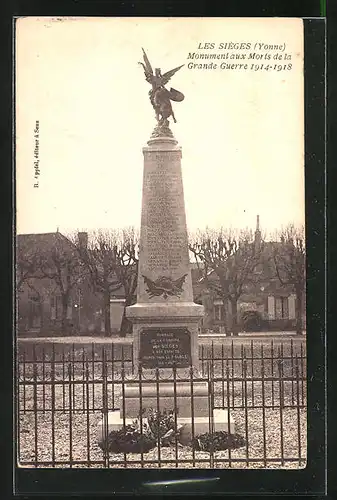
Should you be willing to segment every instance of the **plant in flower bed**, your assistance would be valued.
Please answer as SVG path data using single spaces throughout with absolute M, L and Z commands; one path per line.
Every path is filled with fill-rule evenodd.
M 152 437 L 153 435 L 158 443 L 159 440 L 162 446 L 169 446 L 175 442 L 177 437 L 178 442 L 180 437 L 181 426 L 175 424 L 176 414 L 175 410 L 164 410 L 163 413 L 156 410 L 150 408 L 148 411 L 147 419 L 150 432 L 151 432 Z
M 210 433 L 205 433 L 198 436 L 194 438 L 192 442 L 192 446 L 195 450 L 200 451 L 218 451 L 230 449 L 234 449 L 242 447 L 246 445 L 244 438 L 238 434 L 230 434 L 225 431 L 217 431 L 212 434 Z
M 102 450 L 115 453 L 145 453 L 156 447 L 159 442 L 161 447 L 180 446 L 189 444 L 197 451 L 218 451 L 243 447 L 246 444 L 244 438 L 238 434 L 230 434 L 224 431 L 202 434 L 194 438 L 192 442 L 188 443 L 184 440 L 182 430 L 184 426 L 175 424 L 175 412 L 172 410 L 160 412 L 156 410 L 148 409 L 146 417 L 144 410 L 142 420 L 139 416 L 131 425 L 127 425 L 120 430 L 110 432 L 105 443 L 103 440 L 99 444 Z
M 175 412 L 172 410 L 168 411 L 166 410 L 162 413 L 152 409 L 148 409 L 146 417 L 144 410 L 142 419 L 139 417 L 133 421 L 131 425 L 127 425 L 118 431 L 111 431 L 107 437 L 106 442 L 102 441 L 99 444 L 102 450 L 117 453 L 146 453 L 155 447 L 159 442 L 163 447 L 172 445 L 179 441 L 181 426 L 175 426 Z M 140 423 L 142 421 L 142 429 Z
M 152 436 L 145 433 L 143 435 L 138 429 L 138 425 L 135 423 L 128 425 L 117 431 L 113 431 L 108 434 L 106 442 L 103 440 L 99 443 L 98 443 L 102 450 L 105 451 L 117 453 L 146 453 L 155 447 L 156 443 Z

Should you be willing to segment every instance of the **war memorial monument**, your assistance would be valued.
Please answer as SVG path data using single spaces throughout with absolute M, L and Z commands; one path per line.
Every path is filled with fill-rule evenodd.
M 178 422 L 191 432 L 193 419 L 194 424 L 193 435 L 209 431 L 210 413 L 215 430 L 228 430 L 227 410 L 210 408 L 208 381 L 198 381 L 199 365 L 198 326 L 204 313 L 204 307 L 193 302 L 193 295 L 181 166 L 182 150 L 170 129 L 169 118 L 176 122 L 171 101 L 180 102 L 184 100 L 184 94 L 172 88 L 168 90 L 165 86 L 182 65 L 163 74 L 158 67 L 153 71 L 146 53 L 143 49 L 143 65 L 146 81 L 152 86 L 148 96 L 155 111 L 156 125 L 149 140 L 143 149 L 144 161 L 137 297 L 137 302 L 126 309 L 126 315 L 133 324 L 133 359 L 136 373 L 141 370 L 142 380 L 125 385 L 124 396 L 119 409 L 108 414 L 108 432 L 119 429 L 149 408 L 171 409 L 175 408 L 178 414 Z M 193 384 L 189 381 L 192 366 Z M 173 381 L 172 371 L 178 376 Z

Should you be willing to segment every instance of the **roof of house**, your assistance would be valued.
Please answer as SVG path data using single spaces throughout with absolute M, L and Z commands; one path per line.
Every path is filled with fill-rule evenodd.
M 33 248 L 37 248 L 42 251 L 46 250 L 51 248 L 59 243 L 72 247 L 73 243 L 60 232 L 55 232 L 53 233 L 24 234 L 17 234 L 17 245 L 19 249 L 25 247 Z

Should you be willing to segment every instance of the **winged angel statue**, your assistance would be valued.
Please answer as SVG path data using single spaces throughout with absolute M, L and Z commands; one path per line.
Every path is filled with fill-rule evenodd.
M 150 101 L 155 111 L 157 121 L 159 126 L 168 126 L 168 119 L 171 115 L 175 124 L 176 121 L 172 107 L 171 101 L 180 102 L 184 100 L 184 95 L 180 92 L 172 88 L 168 91 L 165 86 L 176 72 L 184 66 L 184 64 L 167 72 L 162 75 L 160 68 L 155 68 L 155 73 L 153 73 L 153 69 L 145 52 L 142 48 L 144 63 L 140 62 L 143 67 L 146 81 L 152 85 L 152 88 L 149 92 Z

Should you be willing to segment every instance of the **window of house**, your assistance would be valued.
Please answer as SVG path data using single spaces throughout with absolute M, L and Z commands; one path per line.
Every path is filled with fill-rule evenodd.
M 70 297 L 68 302 L 67 309 L 67 319 L 72 319 L 72 310 L 73 312 L 72 300 Z
M 214 319 L 215 321 L 220 322 L 224 321 L 224 305 L 222 304 L 215 304 L 214 307 L 213 311 Z
M 275 300 L 275 318 L 278 319 L 289 319 L 289 318 L 288 297 L 276 297 Z
M 29 303 L 29 317 L 28 321 L 29 325 L 30 328 L 39 327 L 40 327 L 41 323 L 41 304 L 39 295 L 35 292 L 30 292 L 28 297 Z
M 59 295 L 55 294 L 51 296 L 51 319 L 61 319 L 62 317 L 62 297 Z
M 61 296 L 58 295 L 55 297 L 56 301 L 56 318 L 59 319 L 62 317 L 62 300 Z

